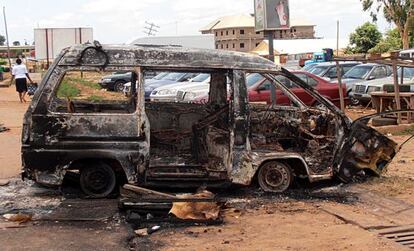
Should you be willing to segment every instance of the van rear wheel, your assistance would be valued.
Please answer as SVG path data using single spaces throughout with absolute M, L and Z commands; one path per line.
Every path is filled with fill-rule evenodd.
M 94 198 L 103 198 L 109 196 L 113 192 L 116 185 L 116 177 L 115 173 L 112 168 L 108 165 L 104 163 L 100 163 L 98 164 L 90 165 L 81 169 L 80 176 L 80 186 L 83 192 L 88 196 Z
M 293 178 L 293 174 L 290 167 L 283 163 L 276 161 L 272 161 L 264 164 L 260 169 L 258 175 L 258 182 L 261 188 L 266 192 L 280 193 L 286 191 L 292 183 Z

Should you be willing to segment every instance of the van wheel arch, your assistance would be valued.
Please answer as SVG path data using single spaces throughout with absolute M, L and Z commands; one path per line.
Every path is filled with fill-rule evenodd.
M 305 165 L 301 159 L 297 158 L 277 158 L 273 159 L 269 159 L 261 163 L 257 169 L 255 175 L 253 179 L 254 184 L 258 184 L 258 178 L 257 180 L 258 173 L 261 167 L 265 164 L 272 161 L 276 161 L 281 162 L 289 166 L 292 171 L 292 174 L 294 178 L 299 177 L 309 177 L 309 174 L 307 169 Z
M 102 165 L 105 169 L 105 166 L 109 167 L 113 172 L 115 176 L 115 181 L 116 183 L 114 188 L 112 192 L 118 192 L 118 187 L 128 182 L 127 176 L 126 173 L 121 164 L 118 160 L 114 159 L 100 159 L 88 158 L 86 159 L 79 159 L 75 161 L 72 162 L 69 167 L 68 170 L 75 170 L 80 172 L 78 173 L 82 173 L 82 170 L 92 166 Z M 104 196 L 105 197 L 108 195 Z

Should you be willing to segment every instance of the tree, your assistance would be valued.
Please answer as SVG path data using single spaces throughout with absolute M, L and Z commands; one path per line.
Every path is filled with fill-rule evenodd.
M 13 44 L 13 46 L 20 46 L 20 42 L 19 41 L 15 41 L 11 44 Z
M 381 32 L 378 30 L 377 26 L 371 23 L 367 22 L 364 24 L 356 28 L 355 32 L 351 33 L 350 36 L 350 45 L 347 49 L 348 52 L 357 53 L 367 53 L 370 49 L 375 47 L 381 40 L 382 36 Z
M 403 49 L 408 49 L 410 46 L 410 35 L 413 36 L 413 32 L 414 12 L 414 0 L 360 0 L 362 3 L 364 11 L 370 11 L 372 17 L 375 22 L 377 19 L 377 14 L 382 10 L 385 17 L 388 22 L 393 22 L 396 26 L 401 35 L 403 45 Z
M 383 53 L 397 50 L 401 50 L 402 46 L 403 46 L 401 36 L 398 29 L 396 28 L 386 32 L 385 37 L 373 48 L 368 51 L 371 53 Z
M 2 35 L 0 35 L 0 46 L 4 46 L 5 44 L 6 38 Z

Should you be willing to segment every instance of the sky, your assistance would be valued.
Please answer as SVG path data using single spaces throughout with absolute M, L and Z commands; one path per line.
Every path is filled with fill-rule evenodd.
M 74 27 L 92 27 L 94 31 L 94 39 L 104 43 L 126 43 L 136 38 L 146 36 L 144 33 L 145 21 L 159 25 L 157 36 L 192 35 L 200 34 L 199 29 L 221 16 L 239 14 L 248 14 L 253 13 L 253 0 L 107 0 L 0 0 L 0 6 L 6 7 L 6 12 L 10 41 L 33 42 L 33 28 Z M 350 33 L 358 26 L 371 19 L 368 12 L 363 12 L 360 0 L 290 0 L 291 18 L 296 19 L 304 19 L 316 25 L 316 36 L 327 38 L 336 38 L 336 23 L 338 19 L 341 24 L 340 35 L 342 39 L 348 39 Z M 393 27 L 381 18 L 377 23 L 382 32 Z M 0 21 L 0 34 L 5 34 L 4 24 Z

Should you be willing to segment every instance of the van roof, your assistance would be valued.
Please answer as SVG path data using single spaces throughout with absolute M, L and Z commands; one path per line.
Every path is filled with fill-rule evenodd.
M 100 53 L 94 48 L 100 48 L 90 44 L 83 44 L 70 47 L 63 50 L 58 65 L 63 66 L 79 66 L 81 61 L 83 66 L 110 66 L 117 67 L 121 66 L 126 67 L 137 66 L 164 69 L 185 69 L 194 70 L 202 68 L 207 69 L 237 69 L 250 71 L 269 72 L 281 71 L 281 67 L 262 57 L 252 54 L 238 52 L 219 50 L 186 48 L 174 46 L 131 45 L 102 45 Z M 104 54 L 108 57 L 107 63 Z

